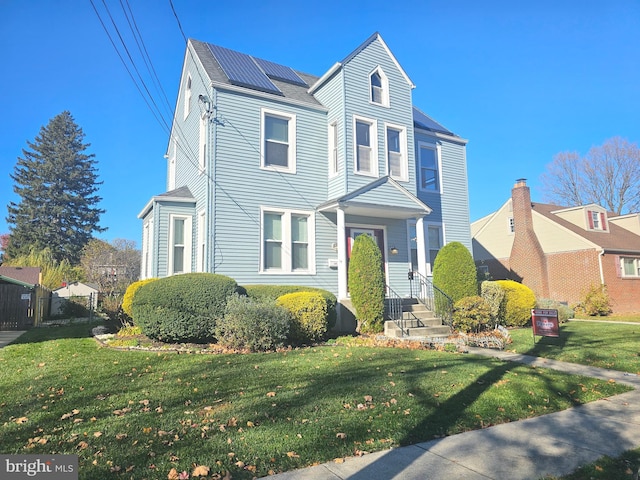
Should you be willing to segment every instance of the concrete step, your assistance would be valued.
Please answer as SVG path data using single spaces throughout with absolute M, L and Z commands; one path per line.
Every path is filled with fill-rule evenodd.
M 406 326 L 414 328 L 417 327 L 434 327 L 443 325 L 441 319 L 435 317 L 423 318 L 419 318 L 405 315 L 403 320 Z
M 426 338 L 431 337 L 447 337 L 450 333 L 449 327 L 440 325 L 440 326 L 417 327 L 405 325 L 405 336 L 418 337 L 422 337 Z M 384 327 L 384 335 L 388 337 L 399 338 L 403 337 L 402 331 L 394 321 L 386 321 Z

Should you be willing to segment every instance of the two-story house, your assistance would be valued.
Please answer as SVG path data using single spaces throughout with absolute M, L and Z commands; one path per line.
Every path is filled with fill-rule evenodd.
M 614 215 L 600 205 L 592 204 L 569 207 L 532 202 L 529 188 L 524 179 L 519 179 L 512 190 L 512 195 L 498 210 L 472 223 L 473 252 L 477 267 L 495 279 L 510 278 L 521 282 L 531 288 L 539 299 L 548 298 L 570 304 L 578 303 L 591 287 L 606 286 L 615 312 L 640 312 L 640 214 Z
M 143 221 L 142 278 L 159 277 L 188 272 L 213 272 L 230 276 L 240 284 L 292 284 L 319 287 L 334 292 L 340 301 L 348 298 L 347 278 L 350 247 L 356 235 L 371 234 L 382 250 L 387 285 L 404 297 L 411 294 L 407 273 L 412 270 L 429 277 L 435 255 L 446 242 L 459 241 L 471 250 L 466 165 L 466 142 L 412 105 L 413 83 L 377 32 L 319 78 L 263 59 L 193 39 L 188 41 L 175 114 L 167 154 L 167 192 L 153 197 L 138 216 Z

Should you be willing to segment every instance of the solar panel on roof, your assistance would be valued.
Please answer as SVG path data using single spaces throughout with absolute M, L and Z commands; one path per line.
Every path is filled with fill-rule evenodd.
M 231 83 L 235 85 L 242 86 L 267 92 L 282 95 L 282 93 L 269 79 L 253 60 L 249 55 L 222 47 L 214 45 L 208 44 L 209 48 L 225 74 Z
M 255 57 L 252 57 L 253 59 L 266 74 L 268 76 L 275 79 L 301 86 L 308 87 L 308 85 L 294 70 L 289 67 Z

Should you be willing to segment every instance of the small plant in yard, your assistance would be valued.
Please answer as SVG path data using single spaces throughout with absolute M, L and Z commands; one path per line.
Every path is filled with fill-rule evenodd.
M 454 329 L 465 333 L 472 332 L 476 333 L 483 329 L 491 319 L 491 309 L 485 300 L 480 296 L 472 296 L 461 299 L 454 304 L 453 325 Z
M 575 314 L 573 309 L 567 305 L 554 300 L 548 299 L 539 299 L 537 301 L 536 308 L 543 309 L 554 309 L 558 311 L 558 320 L 560 323 L 564 323 L 573 318 Z
M 494 324 L 498 324 L 498 317 L 500 313 L 500 307 L 503 301 L 505 293 L 503 288 L 496 281 L 482 281 L 480 290 L 482 298 L 484 299 L 490 308 L 491 318 Z
M 358 322 L 358 331 L 362 333 L 379 333 L 383 331 L 385 287 L 382 263 L 382 255 L 375 241 L 369 235 L 360 235 L 354 240 L 349 263 L 348 283 L 351 300 L 356 312 L 356 318 Z
M 499 316 L 500 323 L 504 326 L 511 327 L 524 326 L 531 318 L 531 309 L 535 308 L 536 302 L 535 296 L 532 290 L 528 287 L 520 283 L 510 280 L 500 280 L 496 282 L 501 286 L 505 293 L 504 298 L 501 304 Z
M 582 299 L 575 309 L 577 314 L 591 316 L 604 316 L 608 315 L 612 312 L 610 299 L 605 285 L 593 285 L 583 293 Z
M 294 344 L 301 344 L 317 342 L 323 339 L 327 332 L 328 326 L 327 303 L 321 294 L 316 292 L 297 292 L 280 296 L 275 303 L 287 309 L 291 315 L 289 338 Z

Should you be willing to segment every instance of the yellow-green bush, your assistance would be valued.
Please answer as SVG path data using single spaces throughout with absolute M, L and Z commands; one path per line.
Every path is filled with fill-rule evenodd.
M 315 342 L 323 339 L 328 329 L 327 312 L 327 304 L 323 296 L 317 292 L 296 292 L 283 295 L 277 299 L 276 303 L 285 308 L 290 312 L 292 319 L 290 326 L 289 337 L 292 343 L 298 344 Z
M 532 290 L 528 287 L 515 281 L 509 280 L 499 280 L 495 282 L 502 287 L 505 293 L 504 298 L 500 306 L 499 323 L 505 326 L 511 326 L 516 327 L 525 325 L 531 318 L 531 309 L 535 308 L 536 304 L 536 299 Z
M 151 282 L 158 279 L 154 278 L 149 278 L 147 279 L 141 280 L 134 282 L 128 286 L 126 290 L 123 298 L 122 309 L 129 317 L 133 317 L 132 310 L 132 306 L 133 298 L 136 292 L 141 286 Z
M 491 308 L 482 296 L 470 296 L 459 300 L 454 304 L 453 323 L 453 328 L 464 333 L 473 332 L 479 332 L 491 320 Z

